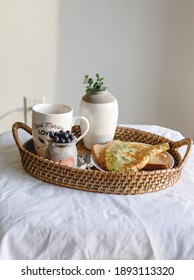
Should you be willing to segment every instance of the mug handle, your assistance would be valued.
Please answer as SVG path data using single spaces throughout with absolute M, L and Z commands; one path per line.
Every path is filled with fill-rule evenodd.
M 86 129 L 77 139 L 77 143 L 79 141 L 88 133 L 90 126 L 89 122 L 87 118 L 83 116 L 76 116 L 74 117 L 73 118 L 72 125 L 74 125 L 74 123 L 79 119 L 83 119 L 81 120 L 85 121 L 86 125 Z

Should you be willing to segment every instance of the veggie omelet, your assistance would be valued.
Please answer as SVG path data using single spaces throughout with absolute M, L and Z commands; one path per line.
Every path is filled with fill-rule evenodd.
M 111 142 L 106 149 L 105 156 L 106 164 L 109 171 L 115 171 L 120 172 L 131 171 L 135 172 L 140 170 L 152 159 L 159 153 L 163 152 L 169 149 L 170 147 L 169 143 L 164 143 L 156 145 L 148 145 L 140 143 L 128 142 L 116 141 Z

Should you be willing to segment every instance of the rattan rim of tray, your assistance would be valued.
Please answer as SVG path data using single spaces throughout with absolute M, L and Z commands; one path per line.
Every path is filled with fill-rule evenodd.
M 32 135 L 32 129 L 28 126 L 21 122 L 15 122 L 12 127 L 13 136 L 20 153 L 22 165 L 27 172 L 34 177 L 43 181 L 64 187 L 85 191 L 110 194 L 140 194 L 158 191 L 174 185 L 181 176 L 181 172 L 187 160 L 191 150 L 193 142 L 190 138 L 184 138 L 175 142 L 159 135 L 133 128 L 130 128 L 122 126 L 117 126 L 114 139 L 119 139 L 123 141 L 129 141 L 153 144 L 168 142 L 171 148 L 168 152 L 174 157 L 174 167 L 170 169 L 157 170 L 153 171 L 125 172 L 107 172 L 96 170 L 88 170 L 63 166 L 50 160 L 44 159 L 34 153 L 33 140 L 32 138 L 23 144 L 19 137 L 18 130 L 21 129 Z M 81 140 L 77 145 L 79 156 L 90 152 L 84 146 Z M 76 124 L 72 129 L 76 136 L 80 136 L 80 127 Z M 182 158 L 178 150 L 181 146 L 186 146 L 186 150 L 184 155 Z

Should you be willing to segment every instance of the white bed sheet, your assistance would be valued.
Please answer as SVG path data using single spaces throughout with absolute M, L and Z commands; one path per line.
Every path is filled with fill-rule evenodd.
M 139 195 L 114 195 L 93 193 L 69 189 L 46 183 L 31 176 L 22 168 L 19 152 L 10 131 L 0 134 L 0 259 L 42 259 L 49 260 L 54 259 L 58 260 L 69 259 L 117 259 L 194 259 L 194 153 L 193 149 L 183 170 L 181 178 L 174 186 L 158 192 Z M 130 126 L 153 132 L 174 140 L 178 140 L 184 138 L 179 132 L 162 127 L 145 125 L 137 126 Z M 19 137 L 24 142 L 30 137 L 22 130 Z

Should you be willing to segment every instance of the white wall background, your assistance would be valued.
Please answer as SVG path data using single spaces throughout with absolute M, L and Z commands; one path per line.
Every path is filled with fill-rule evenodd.
M 17 108 L 23 108 L 23 96 L 46 96 L 47 101 L 65 103 L 73 106 L 75 115 L 79 113 L 79 105 L 81 97 L 84 93 L 83 76 L 87 74 L 95 75 L 96 71 L 104 76 L 107 87 L 118 99 L 120 109 L 119 123 L 144 124 L 157 124 L 181 131 L 185 136 L 194 137 L 194 41 L 194 0 L 79 0 L 0 0 L 0 32 L 1 36 L 0 53 L 0 94 L 1 98 L 0 121 L 0 132 L 11 128 L 12 123 L 19 120 L 23 121 L 23 112 L 7 113 Z
M 55 92 L 56 80 L 56 67 L 57 33 L 58 24 L 57 22 L 58 10 L 57 1 L 43 0 L 0 0 L 0 95 L 1 99 L 0 114 L 0 132 L 4 130 L 9 130 L 14 122 L 19 120 L 24 122 L 23 112 L 19 109 L 23 110 L 23 96 L 42 96 L 46 95 L 48 100 L 53 100 Z

